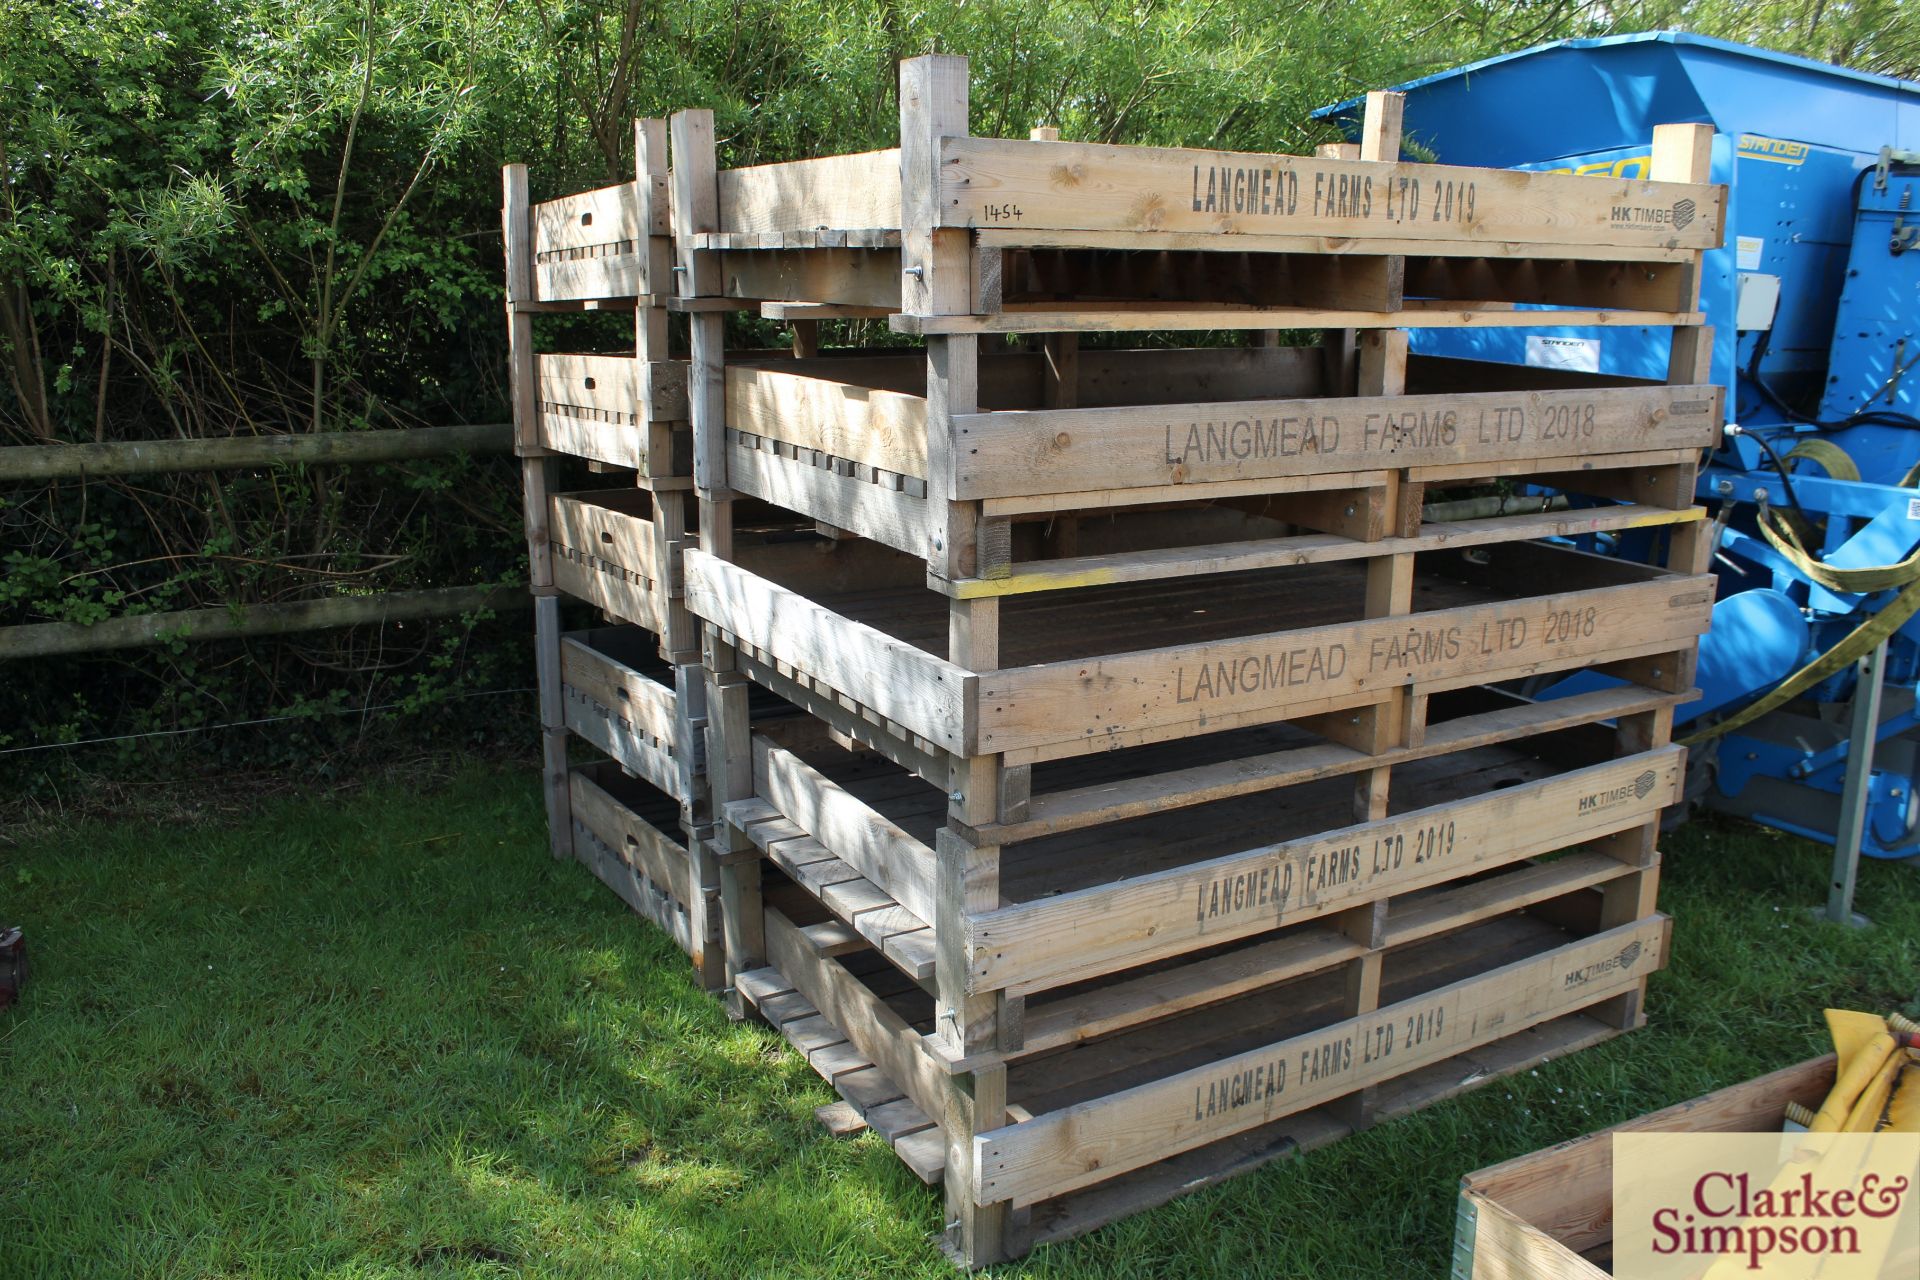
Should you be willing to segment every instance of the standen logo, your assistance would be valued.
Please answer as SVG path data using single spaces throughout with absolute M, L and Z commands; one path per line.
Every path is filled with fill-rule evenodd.
M 1916 1181 L 1920 1179 L 1920 1134 L 1796 1134 L 1620 1133 L 1614 1137 L 1615 1275 L 1642 1280 L 1827 1277 L 1843 1280 L 1920 1275 L 1920 1211 L 1916 1211 Z

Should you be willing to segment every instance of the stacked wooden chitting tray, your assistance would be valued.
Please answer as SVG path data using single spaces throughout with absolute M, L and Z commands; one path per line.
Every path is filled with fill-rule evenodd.
M 688 316 L 685 398 L 697 514 L 675 516 L 657 571 L 682 726 L 700 722 L 682 606 L 699 625 L 710 808 L 688 799 L 686 880 L 708 922 L 717 883 L 728 982 L 740 1004 L 780 1028 L 919 1174 L 946 1187 L 949 1247 L 969 1266 L 1005 1257 L 1640 1023 L 1646 977 L 1664 961 L 1667 920 L 1656 912 L 1658 813 L 1679 796 L 1684 760 L 1668 736 L 1713 599 L 1694 473 L 1722 418 L 1697 305 L 1701 251 L 1720 241 L 1724 193 L 1705 185 L 1710 129 L 1660 129 L 1648 182 L 1401 163 L 1395 97 L 1374 95 L 1362 146 L 1291 158 L 968 136 L 965 60 L 930 56 L 903 63 L 899 149 L 721 171 L 709 112 L 672 118 L 671 299 L 654 264 L 643 301 Z M 1599 323 L 1672 327 L 1674 355 L 1666 384 L 1408 356 L 1409 328 Z M 738 308 L 792 325 L 792 351 L 728 352 L 724 322 Z M 1489 515 L 1443 521 L 1431 495 L 1504 493 L 1519 484 L 1559 488 L 1573 503 L 1482 501 Z M 915 347 L 822 348 L 857 319 L 921 338 Z M 1622 539 L 1650 548 L 1652 565 L 1590 549 Z M 1318 347 L 1280 345 L 1280 331 L 1325 330 Z

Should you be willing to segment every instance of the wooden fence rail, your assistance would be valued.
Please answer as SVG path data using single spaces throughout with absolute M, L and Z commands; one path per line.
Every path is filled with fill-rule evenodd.
M 138 647 L 180 639 L 198 641 L 249 637 L 451 616 L 482 609 L 521 609 L 533 603 L 524 587 L 479 584 L 237 607 L 187 610 L 112 618 L 91 625 L 65 622 L 30 624 L 0 628 L 0 661 Z
M 218 438 L 0 448 L 0 484 L 235 469 L 298 463 L 358 464 L 509 451 L 512 444 L 511 424 L 473 424 L 440 427 Z M 482 609 L 521 609 L 532 603 L 524 587 L 476 584 L 279 603 L 197 609 L 111 618 L 92 625 L 57 621 L 0 628 L 0 661 L 140 647 L 180 639 L 197 641 L 240 638 L 452 616 Z
M 512 445 L 511 424 L 491 423 L 419 428 L 192 439 L 24 446 L 0 449 L 0 483 L 234 469 L 295 463 L 364 463 L 416 459 L 467 453 L 505 453 Z

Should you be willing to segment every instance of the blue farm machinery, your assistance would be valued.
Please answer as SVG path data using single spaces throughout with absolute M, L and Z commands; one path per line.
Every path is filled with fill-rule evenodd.
M 1689 34 L 1664 32 L 1548 44 L 1403 85 L 1407 147 L 1446 163 L 1645 177 L 1656 124 L 1711 123 L 1713 181 L 1729 186 L 1728 242 L 1706 256 L 1701 305 L 1714 329 L 1713 380 L 1729 388 L 1727 435 L 1701 474 L 1699 493 L 1716 520 L 1719 597 L 1700 657 L 1698 700 L 1679 708 L 1677 732 L 1693 740 L 1690 794 L 1710 806 L 1836 845 L 1835 915 L 1851 901 L 1853 850 L 1878 859 L 1920 856 L 1920 617 L 1920 135 L 1920 86 Z M 1665 380 L 1670 342 L 1668 330 L 1552 328 L 1414 332 L 1416 353 L 1549 366 L 1604 377 Z M 1357 101 L 1321 112 L 1358 129 Z M 1623 556 L 1643 553 L 1630 539 L 1603 548 Z

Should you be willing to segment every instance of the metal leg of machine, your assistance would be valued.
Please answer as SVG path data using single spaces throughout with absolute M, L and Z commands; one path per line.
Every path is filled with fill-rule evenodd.
M 1884 639 L 1859 662 L 1851 715 L 1848 766 L 1835 842 L 1828 899 L 1824 912 L 1816 912 L 1832 922 L 1865 928 L 1870 922 L 1852 909 L 1869 801 L 1870 786 L 1888 642 Z

